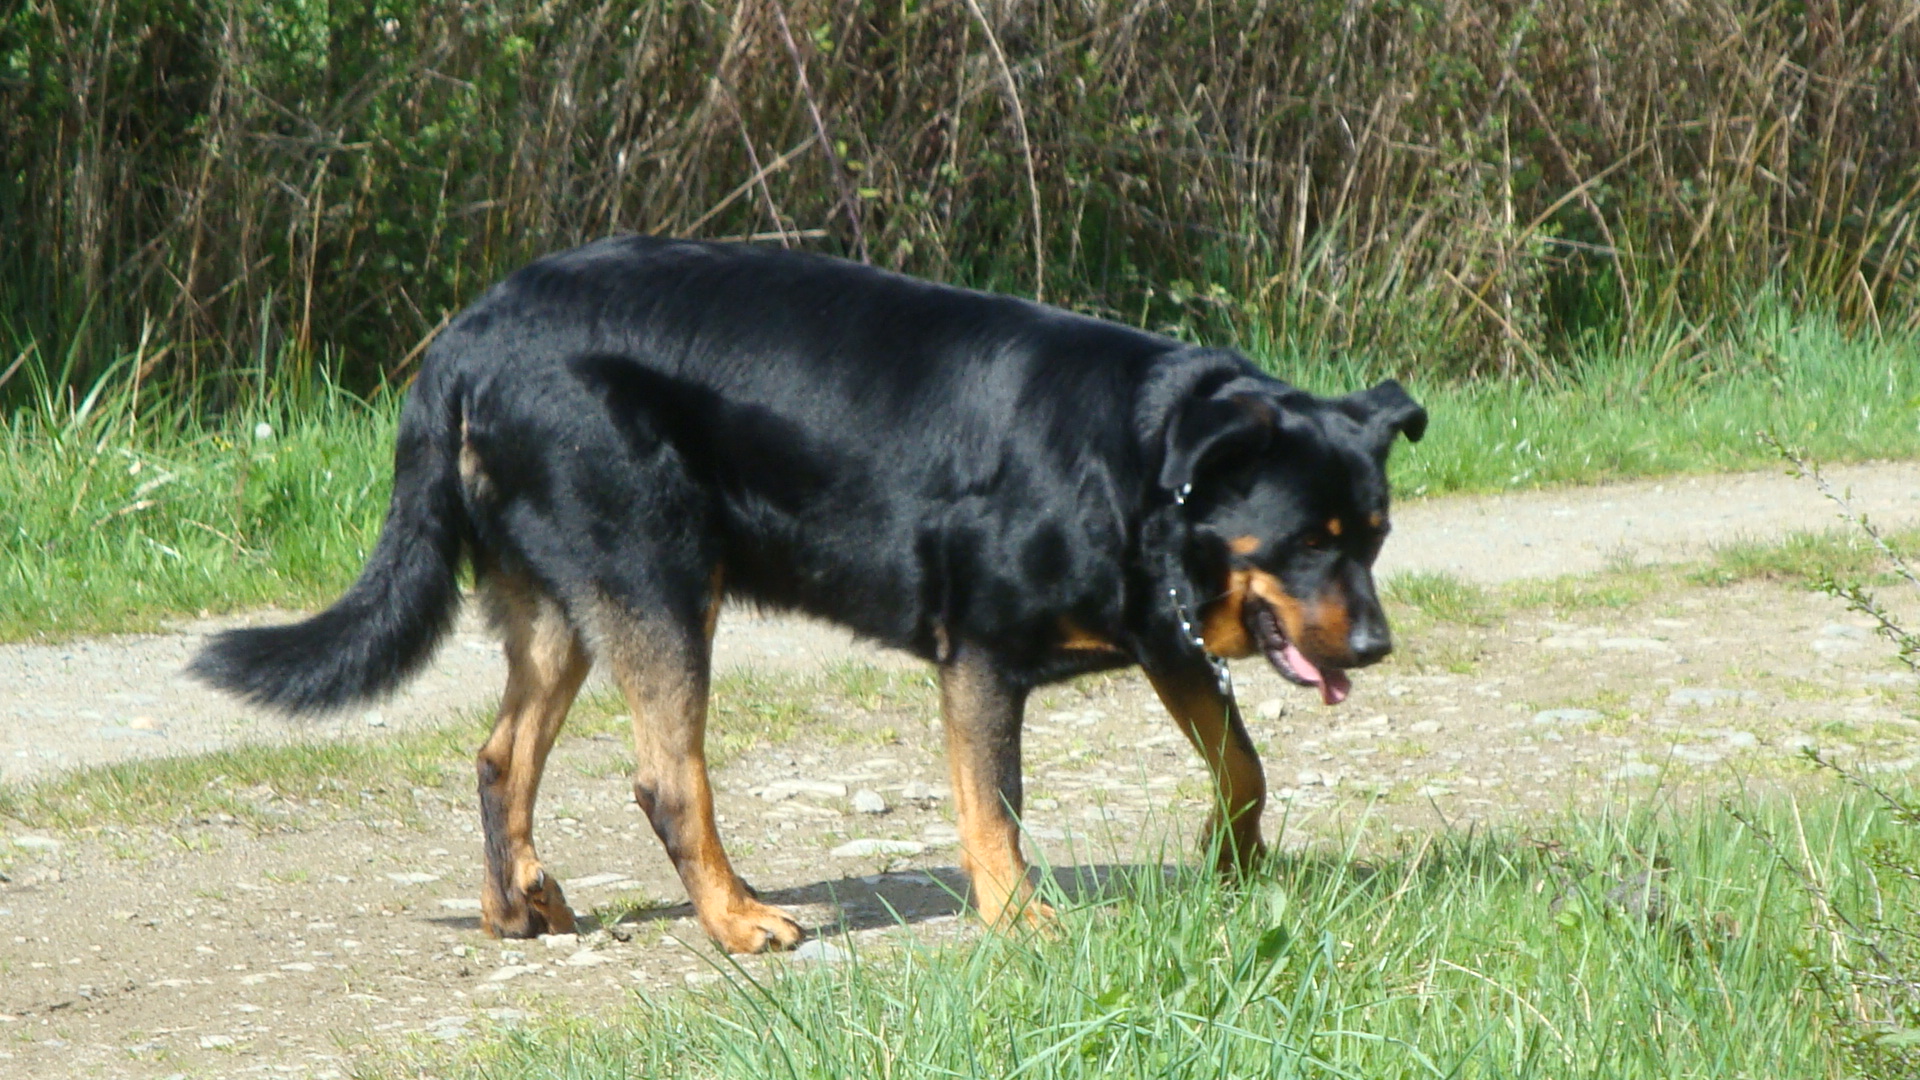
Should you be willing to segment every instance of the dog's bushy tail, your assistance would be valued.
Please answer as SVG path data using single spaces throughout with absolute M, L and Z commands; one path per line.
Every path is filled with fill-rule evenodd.
M 276 627 L 232 630 L 216 635 L 191 663 L 189 673 L 216 687 L 289 714 L 317 712 L 341 707 L 391 691 L 425 663 L 451 626 L 460 602 L 457 576 L 468 534 L 458 464 L 460 441 L 458 406 L 445 380 L 422 376 L 403 410 L 396 441 L 393 493 L 381 534 L 358 580 L 328 609 L 300 623 Z

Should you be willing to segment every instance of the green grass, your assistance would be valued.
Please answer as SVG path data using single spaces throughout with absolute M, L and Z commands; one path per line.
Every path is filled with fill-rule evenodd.
M 148 400 L 112 376 L 85 400 L 47 391 L 0 423 L 0 641 L 153 628 L 184 614 L 326 603 L 355 576 L 385 513 L 397 401 L 389 395 L 367 404 L 338 391 L 277 392 L 219 419 L 202 419 L 176 403 Z M 1825 324 L 1763 322 L 1751 330 L 1749 352 L 1710 370 L 1699 361 L 1651 379 L 1658 357 L 1602 357 L 1581 364 L 1558 386 L 1489 382 L 1415 386 L 1434 418 L 1426 441 L 1394 450 L 1394 481 L 1402 495 L 1499 490 L 1673 472 L 1767 466 L 1776 460 L 1753 433 L 1771 429 L 1823 461 L 1920 455 L 1920 340 L 1851 340 Z M 1281 373 L 1318 392 L 1335 393 L 1369 381 L 1369 368 L 1359 363 L 1283 363 Z
M 1068 896 L 1063 932 L 1054 938 L 989 935 L 964 946 L 871 948 L 830 969 L 779 966 L 759 977 L 734 969 L 715 991 L 644 1000 L 624 1014 L 587 1018 L 563 1012 L 460 1053 L 375 1065 L 373 1075 L 572 1080 L 607 1077 L 1053 1077 L 1654 1078 L 1824 1077 L 1847 1075 L 1844 1042 L 1898 1034 L 1877 991 L 1858 1000 L 1867 1022 L 1845 1021 L 1856 1005 L 1831 977 L 1866 954 L 1822 908 L 1859 911 L 1911 894 L 1913 883 L 1882 873 L 1869 850 L 1920 859 L 1920 834 L 1897 825 L 1882 805 L 1826 788 L 1796 804 L 1772 804 L 1738 818 L 1715 807 L 1577 817 L 1530 836 L 1442 833 L 1370 854 L 1364 833 L 1338 848 L 1280 858 L 1270 872 L 1235 890 L 1202 875 L 1129 871 L 1090 895 Z

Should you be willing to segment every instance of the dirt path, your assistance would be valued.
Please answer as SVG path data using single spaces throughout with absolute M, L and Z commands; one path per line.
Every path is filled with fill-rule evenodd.
M 461 1041 L 544 1008 L 606 1009 L 637 987 L 681 986 L 715 977 L 672 874 L 628 797 L 622 741 L 604 731 L 561 743 L 540 806 L 539 840 L 589 933 L 579 938 L 500 944 L 477 933 L 478 832 L 462 762 L 394 798 L 295 798 L 264 786 L 229 793 L 258 812 L 249 823 L 215 815 L 150 826 L 113 825 L 67 832 L 0 826 L 0 1076 L 344 1075 L 368 1052 Z M 1364 812 L 1384 830 L 1537 815 L 1580 798 L 1623 799 L 1650 789 L 1765 783 L 1794 774 L 1799 747 L 1817 744 L 1872 769 L 1909 773 L 1920 759 L 1920 699 L 1861 621 L 1804 588 L 1751 584 L 1564 595 L 1479 623 L 1403 615 L 1400 654 L 1361 677 L 1343 709 L 1320 709 L 1256 664 L 1235 670 L 1276 794 L 1267 829 L 1296 845 Z M 923 937 L 974 934 L 951 899 L 953 839 L 933 697 L 914 666 L 813 624 L 734 613 L 722 621 L 718 666 L 767 680 L 732 692 L 804 715 L 791 742 L 742 742 L 715 776 L 723 827 L 744 874 L 827 936 L 825 953 L 907 932 Z M 1759 474 L 1408 504 L 1399 510 L 1383 571 L 1434 570 L 1491 582 L 1696 557 L 1712 544 L 1830 526 L 1832 511 L 1794 480 Z M 1027 761 L 1032 840 L 1067 880 L 1140 858 L 1205 817 L 1205 776 L 1136 677 L 1089 680 L 1039 694 L 1030 712 Z M 284 739 L 288 731 L 185 683 L 176 673 L 207 625 L 178 634 L 0 649 L 0 769 L 14 782 L 82 764 Z M 381 709 L 294 732 L 376 738 L 490 704 L 501 679 L 493 645 L 466 623 L 428 677 Z M 1833 472 L 1883 524 L 1920 526 L 1920 464 L 1876 464 Z M 817 673 L 849 661 L 876 665 L 855 679 L 821 680 Z

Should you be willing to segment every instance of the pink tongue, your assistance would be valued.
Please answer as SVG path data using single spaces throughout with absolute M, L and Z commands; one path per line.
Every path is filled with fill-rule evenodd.
M 1345 672 L 1339 669 L 1329 669 L 1324 673 L 1305 657 L 1296 646 L 1289 642 L 1285 646 L 1285 658 L 1294 672 L 1317 686 L 1320 691 L 1324 704 L 1330 706 L 1338 704 L 1346 699 L 1351 689 L 1351 683 Z

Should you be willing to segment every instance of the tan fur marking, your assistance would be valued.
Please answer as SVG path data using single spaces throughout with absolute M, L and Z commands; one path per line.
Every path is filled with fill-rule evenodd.
M 461 439 L 457 457 L 457 471 L 463 484 L 472 495 L 479 496 L 486 492 L 490 483 L 483 469 L 483 464 L 478 453 L 469 442 L 468 420 L 463 416 L 461 422 Z
M 1343 522 L 1338 517 L 1330 518 L 1326 524 L 1326 531 L 1332 536 L 1337 538 L 1342 535 L 1343 529 Z
M 1377 529 L 1381 528 L 1385 522 L 1385 518 L 1383 513 L 1379 511 L 1375 511 L 1369 514 L 1368 520 L 1370 527 Z
M 1057 623 L 1060 640 L 1057 647 L 1071 651 L 1118 652 L 1119 647 L 1106 638 L 1082 627 L 1069 618 L 1061 617 Z
M 1313 662 L 1342 668 L 1352 666 L 1353 658 L 1349 641 L 1350 615 L 1344 596 L 1333 589 L 1304 604 L 1287 593 L 1276 578 L 1259 573 L 1250 581 L 1250 590 L 1273 608 L 1286 636 Z
M 1224 823 L 1230 834 L 1221 845 L 1219 871 L 1230 874 L 1248 868 L 1265 852 L 1259 825 L 1266 792 L 1264 773 L 1257 756 L 1234 733 L 1235 707 L 1230 698 L 1220 692 L 1210 675 L 1160 675 L 1148 672 L 1154 689 L 1183 733 L 1207 763 L 1216 785 L 1216 807 L 1207 827 L 1208 844 Z
M 711 575 L 709 591 L 710 595 L 704 618 L 704 630 L 706 639 L 710 642 L 714 639 L 724 597 L 724 565 L 716 564 Z
M 1241 555 L 1249 555 L 1260 547 L 1260 538 L 1250 535 L 1245 535 L 1229 539 L 1228 546 L 1233 553 Z

